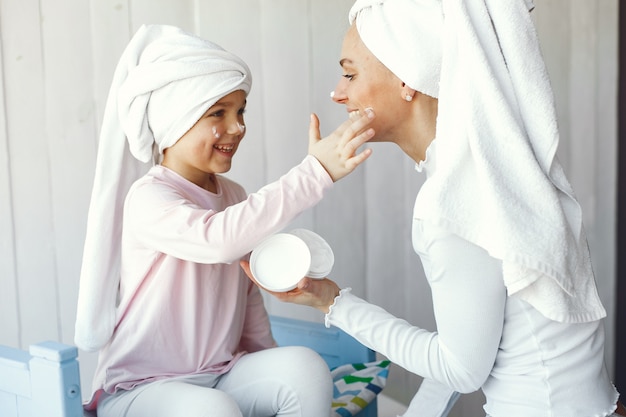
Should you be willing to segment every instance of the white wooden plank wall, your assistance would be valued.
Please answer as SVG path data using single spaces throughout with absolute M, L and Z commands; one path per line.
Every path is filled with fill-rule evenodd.
M 325 135 L 345 118 L 345 109 L 330 102 L 329 95 L 339 77 L 338 57 L 351 0 L 231 0 L 0 0 L 0 343 L 21 347 L 49 338 L 72 344 L 79 269 L 100 123 L 114 67 L 128 39 L 143 22 L 175 24 L 218 43 L 241 56 L 252 68 L 254 82 L 246 117 L 248 135 L 237 156 L 230 176 L 252 191 L 277 178 L 306 156 L 309 112 L 319 113 Z M 585 221 L 601 295 L 609 312 L 607 357 L 612 364 L 615 257 L 615 208 L 616 160 L 617 0 L 537 0 L 534 14 L 554 87 L 562 135 L 560 155 L 585 211 Z M 414 198 L 423 178 L 414 171 L 414 164 L 394 146 L 375 144 L 373 157 L 355 173 L 336 184 L 325 200 L 295 220 L 293 227 L 310 227 L 326 237 L 336 251 L 337 259 L 332 276 L 343 286 L 352 286 L 355 292 L 420 326 L 435 329 L 429 292 L 417 257 L 410 246 L 410 219 Z M 421 379 L 395 367 L 386 392 L 407 403 Z M 321 321 L 321 316 L 315 310 L 282 304 L 266 297 L 270 312 Z M 453 416 L 479 415 L 481 394 L 466 395 L 453 412 Z M 84 391 L 89 390 L 96 355 L 82 353 L 81 362 Z

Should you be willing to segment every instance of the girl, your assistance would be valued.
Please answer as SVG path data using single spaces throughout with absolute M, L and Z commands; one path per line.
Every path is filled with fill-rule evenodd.
M 259 290 L 243 276 L 237 262 L 264 238 L 286 226 L 299 213 L 317 203 L 334 182 L 351 172 L 370 155 L 369 149 L 357 154 L 356 149 L 372 136 L 373 131 L 366 128 L 374 114 L 344 123 L 330 136 L 320 141 L 318 119 L 311 116 L 309 156 L 280 179 L 248 197 L 239 185 L 218 174 L 229 171 L 232 160 L 245 134 L 244 113 L 251 84 L 250 71 L 243 61 L 220 47 L 170 26 L 153 25 L 141 27 L 126 48 L 116 68 L 103 121 L 81 274 L 75 340 L 80 349 L 100 350 L 91 399 L 86 407 L 102 417 L 231 416 L 327 416 L 331 407 L 332 383 L 327 366 L 315 352 L 299 347 L 276 348 Z

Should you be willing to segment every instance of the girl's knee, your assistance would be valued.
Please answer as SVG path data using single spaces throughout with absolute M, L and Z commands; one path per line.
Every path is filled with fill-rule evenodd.
M 189 414 L 186 412 L 182 412 L 177 415 L 204 417 L 244 417 L 236 401 L 228 394 L 219 390 L 211 389 L 207 391 L 208 395 L 204 396 L 201 402 L 195 410 L 196 414 Z
M 243 417 L 238 405 L 234 399 L 226 393 L 215 389 L 187 383 L 167 383 L 161 385 L 160 389 L 142 394 L 133 402 L 132 407 L 138 410 L 154 410 L 148 415 L 159 416 L 165 416 L 178 415 L 188 417 Z M 147 415 L 143 412 L 138 415 Z
M 315 383 L 332 384 L 332 380 L 328 366 L 321 356 L 310 348 L 299 346 L 291 346 L 280 348 L 281 356 L 285 365 L 284 370 L 288 373 L 295 379 L 299 381 L 304 381 L 308 384 Z

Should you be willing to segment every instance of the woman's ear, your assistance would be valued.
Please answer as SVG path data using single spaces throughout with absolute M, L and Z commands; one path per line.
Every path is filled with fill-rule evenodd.
M 401 89 L 401 93 L 402 99 L 403 99 L 408 102 L 411 102 L 416 92 L 417 91 L 411 88 L 403 82 L 402 85 Z

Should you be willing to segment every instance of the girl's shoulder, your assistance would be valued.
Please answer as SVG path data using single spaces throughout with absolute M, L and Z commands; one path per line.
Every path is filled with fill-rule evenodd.
M 211 193 L 184 178 L 177 173 L 165 167 L 158 165 L 151 168 L 144 176 L 139 179 L 131 186 L 127 198 L 138 198 L 144 201 L 162 202 L 165 200 L 179 200 L 183 199 L 204 206 L 213 202 L 222 201 L 217 205 L 224 204 L 230 205 L 246 199 L 247 195 L 243 187 L 235 181 L 220 175 L 216 175 L 218 185 L 218 189 L 217 193 Z

